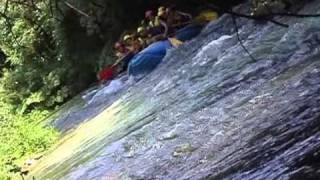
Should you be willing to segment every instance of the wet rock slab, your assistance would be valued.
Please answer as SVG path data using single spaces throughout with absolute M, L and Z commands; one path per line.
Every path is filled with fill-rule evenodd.
M 132 104 L 123 117 L 114 119 L 120 122 L 127 118 L 133 120 L 116 132 L 103 138 L 99 143 L 105 143 L 93 157 L 69 169 L 62 175 L 52 177 L 52 179 L 215 179 L 320 179 L 320 30 L 320 18 L 298 19 L 283 17 L 276 20 L 289 24 L 290 28 L 284 28 L 271 23 L 263 24 L 241 18 L 237 19 L 242 41 L 255 58 L 251 59 L 239 45 L 230 16 L 226 15 L 216 22 L 210 23 L 200 36 L 178 49 L 170 51 L 165 60 L 156 70 L 122 94 L 129 105 L 133 99 L 144 99 L 143 104 Z M 300 13 L 320 13 L 320 2 L 314 1 L 302 9 Z M 148 113 L 140 114 L 134 110 L 142 107 L 149 109 Z M 51 174 L 59 169 L 50 169 Z M 69 158 L 74 161 L 80 161 L 75 158 Z M 48 172 L 42 172 L 44 176 Z M 91 148 L 96 149 L 94 144 Z

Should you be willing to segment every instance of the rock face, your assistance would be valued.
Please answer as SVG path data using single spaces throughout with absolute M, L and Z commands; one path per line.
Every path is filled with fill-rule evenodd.
M 208 179 L 320 179 L 320 41 L 320 18 L 297 19 L 284 16 L 276 20 L 288 24 L 290 28 L 284 28 L 271 23 L 258 23 L 251 20 L 237 18 L 241 39 L 254 58 L 250 58 L 239 44 L 230 15 L 225 15 L 218 20 L 208 25 L 199 37 L 177 49 L 170 51 L 161 65 L 149 75 L 119 95 L 121 100 L 117 104 L 118 110 L 107 120 L 117 125 L 116 130 L 104 134 L 97 138 L 92 138 L 86 145 L 58 165 L 48 165 L 48 169 L 35 173 L 36 177 L 54 179 Z M 320 2 L 315 0 L 302 9 L 300 13 L 320 13 Z M 249 8 L 244 4 L 239 9 L 245 13 Z M 110 112 L 113 107 L 108 107 Z

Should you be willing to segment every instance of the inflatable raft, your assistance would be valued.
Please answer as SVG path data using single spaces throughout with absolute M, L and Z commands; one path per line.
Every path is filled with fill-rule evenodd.
M 172 45 L 169 40 L 162 40 L 164 41 L 160 41 L 153 43 L 143 50 L 134 56 L 131 60 L 129 64 L 128 71 L 130 76 L 131 75 L 136 76 L 140 74 L 144 74 L 149 72 L 156 68 L 158 64 L 159 64 L 163 61 L 162 60 L 166 54 L 167 50 L 172 47 Z M 183 42 L 191 39 L 198 35 L 201 31 L 203 26 L 201 25 L 190 25 L 181 29 L 176 32 L 174 38 L 178 40 Z

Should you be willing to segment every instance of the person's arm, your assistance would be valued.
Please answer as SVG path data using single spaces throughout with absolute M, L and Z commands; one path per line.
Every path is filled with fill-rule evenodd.
M 149 42 L 150 44 L 157 41 L 162 40 L 166 38 L 167 38 L 168 34 L 168 26 L 163 20 L 159 20 L 159 22 L 160 26 L 164 27 L 164 32 L 156 35 L 152 37 L 150 42 Z
M 116 57 L 119 58 L 123 57 L 123 53 L 117 52 L 116 53 Z
M 168 32 L 169 28 L 167 24 L 167 23 L 162 20 L 160 20 L 160 23 L 164 28 L 163 38 L 166 38 L 168 36 Z
M 177 11 L 177 13 L 183 16 L 185 16 L 189 18 L 190 21 L 192 19 L 192 15 L 191 14 L 179 11 Z

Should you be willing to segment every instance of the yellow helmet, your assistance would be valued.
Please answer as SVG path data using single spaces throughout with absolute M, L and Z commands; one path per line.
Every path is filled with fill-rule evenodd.
M 158 9 L 158 13 L 161 12 L 165 12 L 166 10 L 167 9 L 163 6 L 160 6 Z
M 159 11 L 157 15 L 159 17 L 163 16 L 164 14 L 165 16 L 165 11 Z
M 162 6 L 158 8 L 158 11 L 157 16 L 160 16 L 158 17 L 165 15 L 166 11 L 166 8 Z
M 127 34 L 127 36 L 126 34 L 123 38 L 124 41 L 126 41 L 131 38 L 132 38 L 132 36 Z
M 137 33 L 140 33 L 144 31 L 145 29 L 145 28 L 141 26 L 142 27 L 138 27 L 137 29 Z

